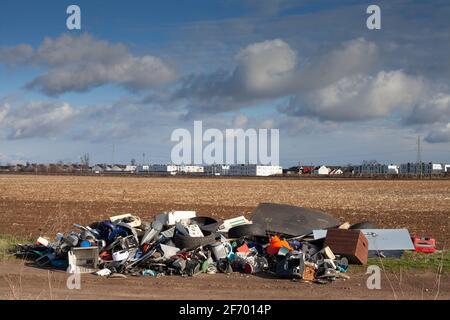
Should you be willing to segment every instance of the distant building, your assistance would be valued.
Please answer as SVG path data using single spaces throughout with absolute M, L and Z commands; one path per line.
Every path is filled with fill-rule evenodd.
M 396 165 L 390 164 L 392 165 L 388 165 L 387 172 L 389 174 L 399 174 L 399 167 L 400 166 Z
M 300 169 L 300 167 L 298 166 L 293 166 L 295 167 L 286 168 L 288 169 L 283 169 L 283 174 L 290 175 L 297 175 L 301 174 Z
M 388 172 L 388 166 L 384 164 L 374 163 L 363 163 L 362 165 L 354 167 L 354 173 L 357 174 L 365 175 L 382 174 L 387 174 Z
M 229 175 L 234 176 L 263 176 L 282 175 L 283 171 L 281 166 L 264 165 L 248 164 L 236 164 L 229 166 Z
M 120 165 L 112 165 L 107 167 L 107 171 L 113 173 L 120 173 L 124 171 L 124 166 Z
M 137 166 L 135 165 L 126 165 L 123 171 L 128 173 L 132 173 L 136 172 L 137 168 Z
M 137 165 L 137 170 L 135 170 L 139 173 L 151 172 L 150 171 L 150 165 L 139 165 L 138 167 Z
M 203 173 L 204 171 L 204 167 L 199 165 L 182 165 L 178 166 L 178 171 L 180 173 Z
M 12 171 L 11 168 L 12 170 L 12 166 L 8 165 L 3 165 L 1 166 L 0 167 L 0 172 L 7 172 Z
M 323 165 L 321 166 L 319 166 L 314 169 L 313 174 L 323 175 L 327 175 L 330 173 L 331 169 Z
M 403 174 L 423 174 L 427 175 L 434 174 L 439 174 L 444 172 L 445 168 L 442 164 L 429 162 L 430 163 L 405 163 L 400 165 L 400 173 Z
M 178 170 L 178 166 L 177 165 L 169 164 L 154 164 L 150 165 L 148 170 L 152 173 L 169 174 L 176 174 Z
M 334 168 L 336 169 L 331 169 L 331 170 L 329 174 L 332 175 L 342 175 L 344 172 L 342 168 Z
M 106 168 L 106 166 L 102 164 L 97 164 L 93 166 L 91 170 L 92 170 L 93 173 L 99 174 L 104 172 Z
M 149 164 L 145 165 L 138 165 L 135 171 L 138 173 L 145 173 L 164 174 L 174 174 L 178 171 L 178 167 L 177 165 L 169 164 Z
M 315 167 L 313 166 L 300 166 L 299 170 L 299 174 L 312 174 L 314 171 Z
M 204 168 L 204 173 L 207 175 L 217 175 L 215 176 L 223 175 L 227 175 L 229 174 L 230 166 L 228 165 L 224 165 L 214 164 L 212 165 L 205 165 Z

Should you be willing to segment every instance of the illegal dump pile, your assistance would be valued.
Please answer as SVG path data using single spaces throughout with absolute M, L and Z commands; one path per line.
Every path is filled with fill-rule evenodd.
M 35 261 L 38 266 L 65 269 L 71 273 L 93 273 L 108 277 L 178 275 L 193 276 L 202 273 L 206 274 L 241 272 L 250 274 L 267 273 L 279 277 L 326 283 L 341 278 L 347 279 L 348 264 L 366 264 L 369 255 L 400 256 L 404 250 L 415 250 L 407 229 L 379 229 L 373 223 L 365 222 L 354 225 L 340 223 L 329 214 L 315 210 L 281 204 L 260 204 L 253 214 L 251 222 L 242 216 L 222 221 L 209 217 L 197 217 L 195 211 L 175 211 L 158 214 L 151 223 L 143 221 L 138 217 L 128 214 L 112 217 L 108 220 L 93 223 L 88 226 L 74 225 L 77 230 L 65 235 L 58 233 L 54 243 L 40 236 L 35 244 L 19 244 L 16 256 Z M 425 247 L 424 251 L 434 251 L 434 246 Z

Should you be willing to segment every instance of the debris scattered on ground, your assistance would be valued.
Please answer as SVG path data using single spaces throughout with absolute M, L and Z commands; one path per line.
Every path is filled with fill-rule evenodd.
M 243 216 L 222 221 L 209 217 L 197 217 L 195 211 L 176 211 L 166 212 L 156 215 L 151 223 L 131 214 L 125 214 L 112 217 L 108 220 L 95 222 L 86 227 L 75 223 L 74 229 L 67 234 L 57 233 L 55 242 L 41 235 L 34 244 L 19 244 L 16 256 L 32 260 L 40 267 L 65 269 L 69 272 L 92 273 L 102 277 L 119 278 L 128 276 L 157 277 L 163 275 L 195 276 L 201 273 L 209 274 L 239 272 L 249 274 L 270 274 L 279 278 L 301 279 L 322 284 L 339 279 L 348 279 L 347 272 L 350 264 L 366 264 L 371 241 L 376 241 L 372 232 L 369 240 L 364 229 L 353 228 L 347 223 L 340 223 L 328 214 L 313 210 L 273 204 L 262 204 L 256 211 L 254 216 L 261 222 L 249 221 Z M 415 241 L 416 249 L 422 245 L 434 244 L 429 238 Z M 280 217 L 272 211 L 272 220 L 267 219 L 270 210 L 285 210 Z M 393 235 L 379 230 L 380 235 Z M 308 234 L 292 234 L 300 231 Z

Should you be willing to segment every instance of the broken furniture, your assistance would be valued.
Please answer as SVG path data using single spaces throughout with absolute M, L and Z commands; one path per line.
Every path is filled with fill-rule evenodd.
M 327 232 L 324 245 L 329 247 L 334 254 L 340 255 L 346 257 L 350 263 L 366 265 L 368 257 L 368 240 L 360 230 L 331 229 L 330 228 Z

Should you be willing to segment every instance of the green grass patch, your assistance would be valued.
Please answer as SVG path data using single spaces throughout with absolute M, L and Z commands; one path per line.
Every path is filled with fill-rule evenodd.
M 442 273 L 450 273 L 450 251 L 446 250 L 428 254 L 406 250 L 401 258 L 369 258 L 367 264 L 368 265 L 377 265 L 381 267 L 383 266 L 387 271 L 412 270 L 425 270 L 436 271 L 442 266 Z M 353 266 L 352 264 L 351 268 L 354 269 L 361 268 L 358 266 Z
M 23 238 L 24 237 L 20 237 L 13 235 L 1 235 L 0 233 L 0 259 L 2 260 L 14 257 L 14 252 L 15 246 L 19 243 L 28 243 L 33 242 L 32 240 Z

